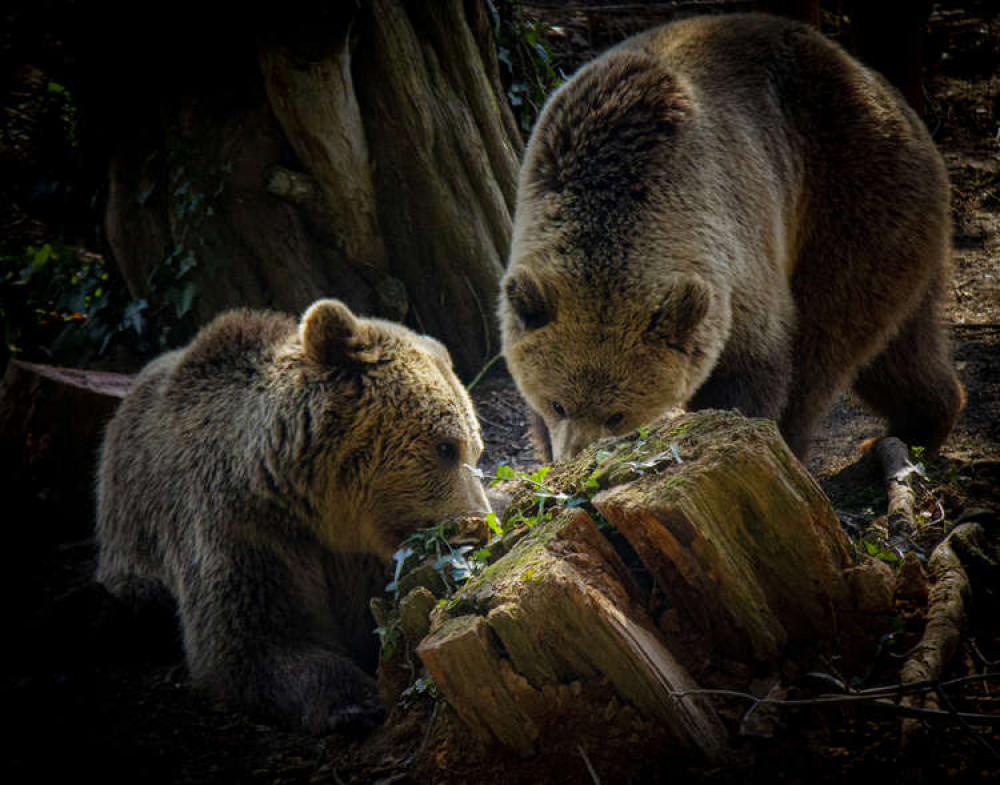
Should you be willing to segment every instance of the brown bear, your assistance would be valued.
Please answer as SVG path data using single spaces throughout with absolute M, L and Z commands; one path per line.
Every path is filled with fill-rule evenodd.
M 447 350 L 437 341 L 391 322 L 357 317 L 339 300 L 320 300 L 308 309 L 299 324 L 288 315 L 240 309 L 223 314 L 202 329 L 189 346 L 154 359 L 141 373 L 107 429 L 98 479 L 98 582 L 127 601 L 157 598 L 166 590 L 176 601 L 191 677 L 233 707 L 314 733 L 372 722 L 380 713 L 373 678 L 361 666 L 374 667 L 375 636 L 366 601 L 386 584 L 382 566 L 402 538 L 419 526 L 490 509 L 474 468 L 483 446 L 470 398 L 453 372 Z
M 940 312 L 948 281 L 950 241 L 949 191 L 944 164 L 922 122 L 889 84 L 812 28 L 761 14 L 688 18 L 635 36 L 583 67 L 548 100 L 530 137 L 520 174 L 511 255 L 499 306 L 505 360 L 556 459 L 566 459 L 597 438 L 631 430 L 675 408 L 727 408 L 776 420 L 791 448 L 804 459 L 815 427 L 838 392 L 848 386 L 887 421 L 890 433 L 934 451 L 950 433 L 963 401 Z

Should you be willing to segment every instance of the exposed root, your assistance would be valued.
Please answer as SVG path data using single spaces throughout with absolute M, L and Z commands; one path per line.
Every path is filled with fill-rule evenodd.
M 970 523 L 958 526 L 936 547 L 928 563 L 928 571 L 931 582 L 925 630 L 922 638 L 910 653 L 901 671 L 901 684 L 907 685 L 919 682 L 934 682 L 940 679 L 942 672 L 957 649 L 967 615 L 967 606 L 970 599 L 970 583 L 959 553 L 979 550 L 974 541 L 982 535 L 982 526 Z M 901 701 L 904 706 L 936 710 L 940 708 L 937 695 L 933 693 L 921 694 L 905 695 Z M 904 751 L 911 747 L 919 736 L 920 720 L 904 719 L 902 727 L 902 742 Z

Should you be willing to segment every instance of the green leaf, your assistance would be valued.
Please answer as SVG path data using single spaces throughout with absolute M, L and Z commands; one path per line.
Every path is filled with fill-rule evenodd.
M 500 464 L 496 469 L 494 479 L 490 482 L 491 487 L 504 480 L 509 480 L 516 479 L 516 473 L 514 469 L 504 464 Z
M 52 246 L 50 244 L 46 243 L 34 252 L 32 257 L 31 264 L 34 271 L 40 271 L 53 256 Z
M 184 284 L 174 301 L 176 316 L 179 319 L 186 315 L 190 310 L 198 290 L 198 287 L 196 283 L 189 281 Z
M 543 466 L 538 469 L 532 474 L 531 474 L 529 479 L 537 483 L 541 484 L 551 469 L 551 466 Z
M 403 566 L 407 558 L 414 553 L 412 548 L 401 548 L 394 552 L 393 557 L 395 564 L 393 580 L 385 587 L 385 591 L 389 591 L 396 592 L 398 581 Z
M 142 314 L 148 306 L 148 302 L 144 299 L 130 301 L 125 308 L 122 319 L 122 325 L 127 328 L 131 328 L 137 335 L 142 335 L 144 328 L 144 323 Z

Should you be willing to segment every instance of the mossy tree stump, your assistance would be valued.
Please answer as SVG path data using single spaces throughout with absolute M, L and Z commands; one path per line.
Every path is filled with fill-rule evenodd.
M 484 740 L 496 740 L 526 756 L 539 748 L 558 704 L 546 697 L 566 685 L 598 681 L 611 685 L 623 701 L 668 731 L 671 748 L 656 753 L 716 763 L 727 756 L 729 730 L 700 688 L 746 688 L 763 674 L 780 674 L 792 659 L 807 665 L 810 657 L 835 646 L 841 618 L 854 608 L 853 589 L 844 572 L 853 566 L 848 543 L 828 499 L 786 446 L 773 423 L 724 412 L 689 413 L 610 443 L 595 445 L 572 462 L 554 469 L 545 479 L 546 491 L 561 494 L 562 508 L 524 532 L 509 550 L 434 614 L 431 630 L 416 650 L 443 695 L 467 725 Z M 515 497 L 506 518 L 539 507 L 532 488 Z

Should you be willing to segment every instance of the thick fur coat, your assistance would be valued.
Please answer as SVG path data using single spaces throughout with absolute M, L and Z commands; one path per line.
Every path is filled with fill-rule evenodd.
M 558 460 L 568 458 L 596 439 L 634 429 L 676 408 L 731 408 L 777 421 L 786 440 L 800 457 L 806 457 L 812 432 L 840 390 L 849 387 L 888 421 L 888 432 L 933 451 L 948 437 L 962 404 L 962 390 L 953 371 L 941 304 L 947 288 L 951 234 L 945 165 L 921 121 L 887 82 L 808 26 L 751 13 L 687 19 L 631 38 L 579 70 L 546 104 L 529 141 L 520 177 L 511 255 L 499 307 L 506 363 L 540 425 L 543 443 Z
M 142 372 L 108 428 L 101 458 L 98 493 L 99 581 L 118 597 L 138 601 L 168 593 L 176 600 L 191 677 L 231 705 L 291 726 L 321 732 L 379 715 L 372 676 L 375 642 L 366 603 L 385 583 L 381 564 L 414 527 L 490 509 L 479 480 L 471 472 L 483 448 L 470 399 L 453 372 L 448 354 L 440 343 L 393 323 L 357 317 L 338 300 L 315 302 L 298 324 L 285 314 L 239 310 L 224 314 L 203 329 L 188 347 L 154 359 Z

